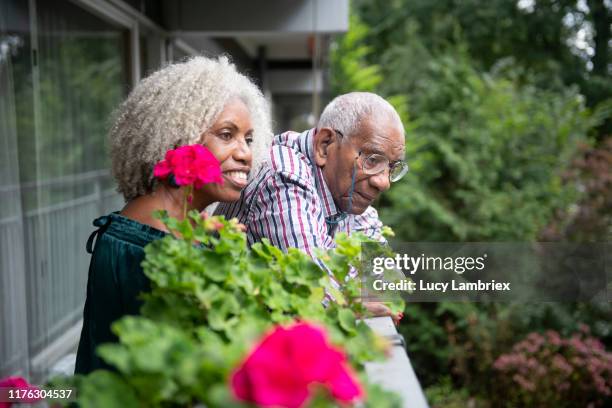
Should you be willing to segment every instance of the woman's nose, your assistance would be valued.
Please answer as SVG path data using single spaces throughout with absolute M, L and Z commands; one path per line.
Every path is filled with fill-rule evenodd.
M 237 161 L 242 162 L 245 164 L 250 165 L 252 161 L 252 153 L 250 147 L 245 139 L 242 139 L 235 147 L 233 151 L 233 158 Z

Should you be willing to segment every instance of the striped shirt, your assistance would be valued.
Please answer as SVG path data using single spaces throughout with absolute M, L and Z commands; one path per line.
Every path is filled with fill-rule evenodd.
M 314 248 L 329 249 L 335 247 L 334 234 L 339 231 L 349 233 L 359 231 L 369 237 L 382 242 L 386 242 L 381 233 L 382 224 L 375 209 L 370 206 L 361 215 L 345 214 L 335 205 L 332 196 L 324 180 L 321 168 L 315 164 L 313 152 L 313 140 L 315 129 L 311 129 L 302 133 L 288 132 L 275 136 L 268 161 L 244 190 L 239 201 L 231 203 L 221 203 L 214 213 L 225 215 L 227 219 L 236 218 L 247 227 L 247 237 L 249 246 L 265 237 L 274 245 L 285 251 L 291 247 L 299 248 L 314 257 Z

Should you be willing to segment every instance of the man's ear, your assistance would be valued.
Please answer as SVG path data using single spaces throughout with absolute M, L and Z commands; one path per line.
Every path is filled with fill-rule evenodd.
M 315 163 L 320 167 L 324 167 L 328 159 L 331 146 L 336 142 L 336 132 L 328 128 L 322 128 L 317 131 L 314 137 L 313 145 L 314 149 L 314 153 Z

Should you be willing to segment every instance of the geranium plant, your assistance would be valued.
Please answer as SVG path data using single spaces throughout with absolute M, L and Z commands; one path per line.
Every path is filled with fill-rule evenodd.
M 349 363 L 362 371 L 364 362 L 381 356 L 384 346 L 365 323 L 356 321 L 356 314 L 365 312 L 359 298 L 358 281 L 350 280 L 339 289 L 332 285 L 332 276 L 325 272 L 306 254 L 296 249 L 284 253 L 266 240 L 249 248 L 238 221 L 186 212 L 192 192 L 206 184 L 222 182 L 219 163 L 207 149 L 199 145 L 179 147 L 167 153 L 164 160 L 155 166 L 154 177 L 185 188 L 185 215 L 181 221 L 170 217 L 164 211 L 157 214 L 171 234 L 145 247 L 144 273 L 151 281 L 151 292 L 142 295 L 144 302 L 140 316 L 127 316 L 114 323 L 112 328 L 119 338 L 119 343 L 99 346 L 98 353 L 115 371 L 98 370 L 85 377 L 78 376 L 56 380 L 51 384 L 76 387 L 80 407 L 114 406 L 133 407 L 190 406 L 201 404 L 211 407 L 239 406 L 246 403 L 262 406 L 330 406 L 355 402 L 367 395 Z M 327 264 L 336 282 L 344 282 L 350 266 L 358 264 L 361 234 L 351 238 L 341 234 L 337 239 L 338 249 L 317 254 Z M 399 401 L 392 395 L 366 384 L 373 407 L 392 406 Z M 332 293 L 336 302 L 323 306 L 325 291 Z
M 287 395 L 284 379 L 298 382 L 290 386 L 301 390 L 295 401 L 284 406 L 311 406 L 323 407 L 349 403 L 363 397 L 363 406 L 382 407 L 400 405 L 396 396 L 368 383 L 363 371 L 363 363 L 383 357 L 384 343 L 355 315 L 364 311 L 359 299 L 359 282 L 353 279 L 339 289 L 333 289 L 330 278 L 308 255 L 296 249 L 284 253 L 265 240 L 248 248 L 246 238 L 236 220 L 228 221 L 221 217 L 204 217 L 192 210 L 186 220 L 177 220 L 158 214 L 172 234 L 147 246 L 142 269 L 151 282 L 151 291 L 145 295 L 141 315 L 124 317 L 112 326 L 120 342 L 100 346 L 97 353 L 117 371 L 98 370 L 85 377 L 79 376 L 58 380 L 54 384 L 76 387 L 80 407 L 118 406 L 129 407 L 193 406 L 201 403 L 210 408 L 265 404 L 259 394 L 245 388 L 246 380 L 257 383 L 252 375 L 268 375 L 272 369 L 263 367 L 256 351 L 266 344 L 266 333 L 277 333 L 285 345 L 297 341 L 292 333 L 299 327 L 320 342 L 292 353 L 294 374 L 265 380 L 282 395 Z M 343 282 L 350 265 L 358 265 L 363 236 L 339 234 L 336 250 L 318 254 L 325 261 L 336 281 Z M 335 302 L 323 306 L 326 289 L 334 292 Z M 324 360 L 312 356 L 317 352 L 323 352 Z M 308 329 L 295 321 L 309 322 Z

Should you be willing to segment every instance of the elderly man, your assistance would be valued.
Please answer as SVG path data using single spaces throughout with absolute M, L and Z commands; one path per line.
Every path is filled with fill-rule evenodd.
M 360 231 L 373 238 L 384 242 L 381 232 L 382 225 L 375 210 L 371 205 L 376 198 L 404 175 L 408 168 L 405 161 L 404 129 L 398 114 L 390 104 L 378 95 L 362 92 L 354 92 L 339 96 L 327 105 L 316 128 L 301 133 L 287 132 L 276 136 L 271 151 L 269 163 L 263 167 L 243 192 L 240 200 L 233 203 L 222 203 L 216 212 L 229 218 L 236 217 L 246 226 L 249 245 L 266 237 L 276 246 L 285 250 L 290 247 L 301 248 L 313 257 L 313 248 L 334 248 L 334 234 L 339 231 L 347 232 Z
M 329 103 L 323 111 L 317 127 L 301 133 L 288 132 L 275 136 L 269 160 L 243 191 L 239 202 L 221 203 L 215 212 L 230 218 L 236 217 L 245 225 L 249 245 L 268 237 L 273 245 L 285 250 L 290 247 L 300 248 L 314 257 L 314 248 L 333 249 L 335 232 L 341 231 L 349 233 L 359 231 L 372 238 L 384 242 L 381 232 L 382 226 L 372 202 L 395 181 L 399 180 L 409 169 L 404 160 L 405 150 L 403 125 L 395 109 L 376 93 L 354 92 L 339 96 Z M 382 303 L 368 302 L 365 307 L 375 316 L 390 315 L 397 324 L 403 315 L 395 315 Z

